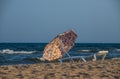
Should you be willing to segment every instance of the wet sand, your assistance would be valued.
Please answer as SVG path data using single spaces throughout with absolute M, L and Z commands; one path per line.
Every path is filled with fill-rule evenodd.
M 0 79 L 120 79 L 120 60 L 105 60 L 105 61 L 101 63 L 100 61 L 88 61 L 87 63 L 75 61 L 74 63 L 64 62 L 63 64 L 57 63 L 59 62 L 53 63 L 46 63 L 42 64 L 40 63 L 36 64 L 32 64 L 26 65 L 27 64 L 21 65 L 14 65 L 4 66 L 0 66 Z

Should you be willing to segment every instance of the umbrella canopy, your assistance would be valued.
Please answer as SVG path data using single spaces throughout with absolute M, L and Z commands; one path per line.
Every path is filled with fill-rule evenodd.
M 42 58 L 46 59 L 44 60 L 52 61 L 62 57 L 62 55 L 68 52 L 74 45 L 75 41 L 77 37 L 77 34 L 72 30 L 67 31 L 69 32 L 65 32 L 56 36 L 49 44 L 47 44 L 43 52 L 43 57 Z

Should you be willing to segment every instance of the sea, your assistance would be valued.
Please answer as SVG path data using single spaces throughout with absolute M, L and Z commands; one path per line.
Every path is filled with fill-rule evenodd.
M 46 43 L 0 43 L 0 65 L 6 65 L 21 64 L 27 64 L 40 63 L 42 63 L 35 60 L 34 59 L 34 58 L 38 58 L 42 57 L 43 53 L 43 51 L 45 47 L 48 44 Z M 75 43 L 74 47 L 69 51 L 69 54 L 72 56 L 87 56 L 92 55 L 98 52 L 98 51 L 105 50 L 109 52 L 106 57 L 106 59 L 115 58 L 120 58 L 120 43 Z M 66 57 L 66 55 L 62 56 L 65 57 Z

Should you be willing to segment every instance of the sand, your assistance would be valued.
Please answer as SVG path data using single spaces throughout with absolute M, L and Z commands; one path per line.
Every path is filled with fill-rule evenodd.
M 105 61 L 101 63 L 100 61 L 88 61 L 87 63 L 81 62 L 77 62 L 77 61 L 73 63 L 65 62 L 62 64 L 61 64 L 57 62 L 53 63 L 54 62 L 50 63 L 46 63 L 30 64 L 26 64 L 28 65 L 24 64 L 14 65 L 4 66 L 0 66 L 0 79 L 120 79 L 120 60 L 105 60 Z

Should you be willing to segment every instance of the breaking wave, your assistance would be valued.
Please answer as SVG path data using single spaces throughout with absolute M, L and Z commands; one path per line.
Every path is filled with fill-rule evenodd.
M 90 52 L 92 50 L 76 50 L 79 52 Z
M 120 52 L 120 49 L 116 49 L 117 52 Z
M 35 51 L 16 51 L 8 49 L 2 49 L 4 50 L 0 50 L 0 54 L 31 54 L 37 52 Z

